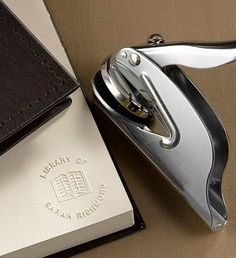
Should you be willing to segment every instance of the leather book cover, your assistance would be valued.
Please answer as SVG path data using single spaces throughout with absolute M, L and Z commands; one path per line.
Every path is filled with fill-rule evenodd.
M 17 18 L 6 6 L 1 0 L 0 2 L 0 94 L 0 154 L 2 154 L 34 130 L 70 105 L 71 101 L 68 95 L 78 88 L 79 84 L 69 74 L 40 43 L 34 36 Z

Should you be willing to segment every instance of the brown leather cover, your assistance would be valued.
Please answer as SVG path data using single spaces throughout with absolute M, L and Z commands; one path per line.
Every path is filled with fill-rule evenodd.
M 47 121 L 65 108 L 70 105 L 71 101 L 68 97 L 79 85 L 36 39 L 9 10 L 0 0 L 0 95 L 0 155 L 7 150 L 31 132 Z

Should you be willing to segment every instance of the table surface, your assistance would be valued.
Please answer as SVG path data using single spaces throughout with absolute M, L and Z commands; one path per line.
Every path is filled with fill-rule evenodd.
M 146 223 L 147 229 L 88 251 L 77 256 L 89 258 L 96 257 L 143 257 L 192 258 L 206 257 L 211 258 L 236 257 L 236 175 L 235 171 L 236 163 L 236 123 L 235 119 L 236 101 L 236 76 L 235 63 L 211 70 L 198 70 L 184 69 L 193 80 L 200 88 L 223 122 L 228 132 L 230 141 L 230 155 L 223 182 L 223 191 L 228 208 L 229 218 L 227 226 L 220 232 L 212 233 L 201 220 L 182 199 L 131 145 L 114 125 L 107 118 L 102 118 L 104 122 L 103 130 L 107 136 L 106 139 L 111 147 L 131 192 L 141 212 Z M 81 80 L 84 93 L 90 99 L 92 95 L 90 80 L 106 56 L 115 50 L 123 47 L 145 43 L 148 35 L 154 33 L 161 33 L 167 41 L 220 41 L 236 39 L 236 1 L 206 0 L 193 1 L 176 0 L 122 0 L 118 1 L 114 0 L 47 0 L 46 2 L 55 22 L 56 26 L 73 65 Z

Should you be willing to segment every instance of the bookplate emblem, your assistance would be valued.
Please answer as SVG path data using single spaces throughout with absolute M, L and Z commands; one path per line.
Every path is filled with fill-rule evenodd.
M 107 191 L 105 183 L 96 184 L 91 187 L 89 182 L 88 163 L 87 159 L 79 157 L 74 157 L 64 156 L 51 161 L 46 164 L 45 165 L 40 172 L 40 178 L 46 183 L 48 191 L 47 198 L 42 205 L 46 208 L 49 215 L 61 219 L 69 221 L 81 221 L 89 217 L 93 216 L 102 205 L 105 199 L 106 189 Z

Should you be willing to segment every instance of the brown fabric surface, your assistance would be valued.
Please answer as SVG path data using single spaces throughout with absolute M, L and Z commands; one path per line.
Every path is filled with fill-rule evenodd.
M 236 124 L 235 119 L 236 101 L 236 64 L 234 63 L 216 69 L 208 70 L 196 70 L 186 69 L 187 73 L 200 88 L 223 122 L 229 135 L 230 143 L 230 155 L 223 182 L 223 189 L 229 215 L 229 222 L 222 232 L 212 233 L 202 221 L 181 198 L 130 144 L 114 125 L 110 121 L 103 117 L 104 127 L 108 140 L 133 196 L 142 214 L 147 225 L 147 229 L 81 254 L 77 257 L 142 257 L 146 258 L 153 257 L 175 258 L 196 257 L 218 258 L 225 257 L 236 257 L 236 175 L 235 171 L 236 163 Z M 206 0 L 195 1 L 173 0 L 141 0 L 137 1 L 133 0 L 73 0 L 47 0 L 47 4 L 52 14 L 59 32 L 73 65 L 80 77 L 85 94 L 90 98 L 92 91 L 90 82 L 91 78 L 100 65 L 103 59 L 112 52 L 122 47 L 136 45 L 145 42 L 148 35 L 156 32 L 162 34 L 167 41 L 211 41 L 236 40 L 236 1 Z

